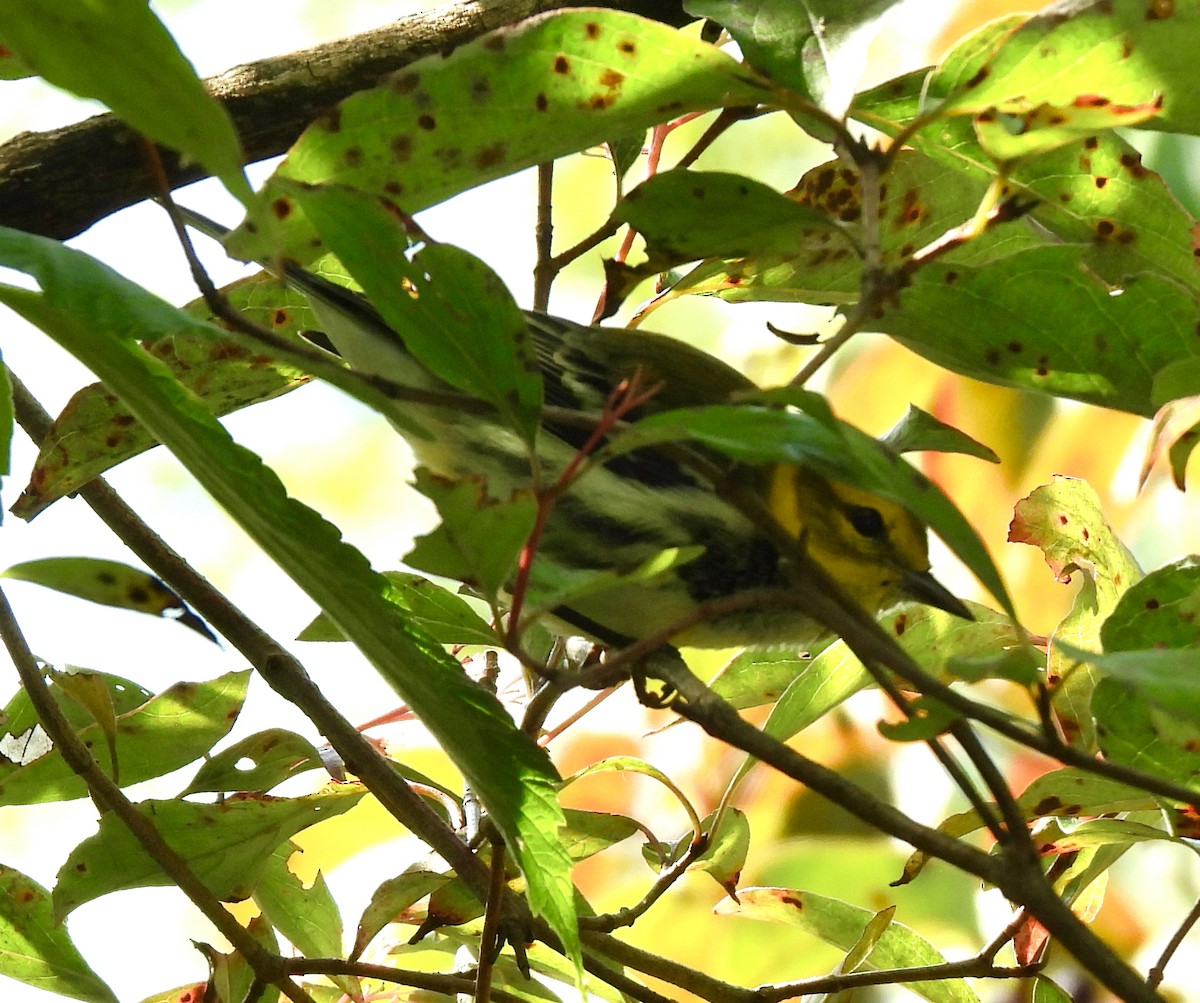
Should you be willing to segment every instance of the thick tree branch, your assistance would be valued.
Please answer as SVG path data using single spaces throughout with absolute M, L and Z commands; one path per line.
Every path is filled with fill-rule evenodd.
M 545 10 L 582 5 L 580 0 L 464 0 L 405 17 L 381 28 L 307 49 L 236 67 L 205 81 L 211 92 L 225 105 L 241 138 L 247 164 L 284 153 L 312 119 L 353 92 L 376 85 L 382 77 L 430 54 L 444 53 L 487 32 Z M 133 133 L 110 113 L 56 130 L 18 135 L 0 148 L 0 224 L 63 240 L 77 235 L 105 216 L 148 198 L 154 190 Z M 685 21 L 679 0 L 593 0 L 587 5 L 624 9 L 670 23 Z M 172 189 L 200 179 L 207 174 L 198 164 L 182 164 L 175 152 L 163 150 L 163 160 Z

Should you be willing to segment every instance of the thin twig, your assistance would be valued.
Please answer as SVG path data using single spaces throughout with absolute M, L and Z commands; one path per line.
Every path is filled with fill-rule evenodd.
M 966 772 L 940 740 L 935 735 L 924 741 L 958 789 L 966 798 L 997 842 L 1004 842 L 1005 833 L 1000 821 L 992 807 L 983 798 Z M 880 688 L 910 721 L 917 719 L 917 714 L 911 703 L 884 670 L 875 664 L 868 662 L 865 667 Z
M 555 267 L 552 253 L 553 235 L 553 193 L 554 161 L 549 161 L 537 164 L 537 209 L 535 229 L 536 258 L 534 268 L 533 309 L 543 311 L 548 310 L 551 287 L 555 277 L 560 269 Z
M 1157 987 L 1162 981 L 1165 976 L 1165 968 L 1186 936 L 1200 919 L 1200 901 L 1197 901 L 1179 926 L 1162 952 L 1158 960 L 1149 971 L 1147 977 L 1147 984 L 1152 987 Z
M 651 887 L 639 901 L 632 906 L 621 909 L 614 913 L 579 918 L 580 929 L 607 932 L 623 927 L 631 926 L 683 876 L 696 859 L 704 853 L 708 845 L 705 840 L 694 840 L 685 853 L 671 866 L 660 873 Z
M 379 980 L 383 982 L 408 986 L 450 996 L 471 994 L 474 990 L 474 982 L 470 975 L 465 973 L 435 973 L 397 968 L 390 966 L 333 958 L 293 958 L 284 961 L 289 973 L 303 975 L 352 976 Z M 491 991 L 491 998 L 494 1003 L 526 1003 L 526 997 L 493 987 Z
M 503 841 L 495 836 L 491 840 L 490 886 L 480 938 L 478 959 L 474 985 L 474 1003 L 489 1003 L 493 987 L 492 980 L 495 962 L 503 945 L 499 937 L 506 889 L 505 882 L 506 853 Z

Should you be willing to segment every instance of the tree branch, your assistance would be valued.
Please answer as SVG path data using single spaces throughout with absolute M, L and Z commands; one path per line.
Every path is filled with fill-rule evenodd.
M 584 5 L 581 0 L 464 0 L 405 17 L 380 28 L 303 50 L 235 67 L 204 81 L 213 95 L 225 106 L 242 141 L 246 164 L 284 153 L 313 119 L 352 93 L 376 85 L 386 75 L 430 54 L 445 53 L 487 32 L 546 10 Z M 104 114 L 52 131 L 20 134 L 0 148 L 0 224 L 62 240 L 78 235 L 100 219 L 149 197 L 154 190 L 133 132 L 111 114 Z M 622 9 L 673 24 L 686 22 L 679 0 L 592 0 L 586 5 Z M 196 163 L 183 164 L 174 151 L 161 151 L 172 189 L 206 177 L 206 171 Z

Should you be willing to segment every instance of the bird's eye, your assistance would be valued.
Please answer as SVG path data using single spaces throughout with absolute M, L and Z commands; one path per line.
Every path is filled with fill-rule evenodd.
M 877 538 L 883 535 L 885 530 L 885 523 L 881 514 L 877 509 L 867 506 L 851 506 L 846 509 L 846 515 L 853 528 L 862 536 L 868 538 Z

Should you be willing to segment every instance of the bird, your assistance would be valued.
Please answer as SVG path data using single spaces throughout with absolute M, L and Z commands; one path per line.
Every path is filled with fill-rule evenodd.
M 794 586 L 791 555 L 701 473 L 671 450 L 644 447 L 589 466 L 586 474 L 553 500 L 534 557 L 566 574 L 603 574 L 605 588 L 580 592 L 549 612 L 566 631 L 613 647 L 656 636 L 675 646 L 714 648 L 806 647 L 829 637 L 829 628 L 794 601 L 784 601 Z M 529 309 L 523 315 L 544 388 L 545 409 L 537 437 L 538 468 L 550 480 L 576 460 L 613 394 L 629 384 L 654 388 L 621 418 L 628 422 L 674 409 L 719 404 L 759 388 L 753 381 L 724 361 L 670 336 L 636 329 L 583 324 Z M 902 504 L 791 462 L 746 467 L 699 447 L 697 454 L 726 477 L 750 488 L 787 535 L 859 606 L 874 615 L 904 600 L 916 601 L 971 620 L 967 606 L 931 575 L 926 526 Z M 405 420 L 395 425 L 408 441 L 419 465 L 436 477 L 454 483 L 482 480 L 488 495 L 502 500 L 533 487 L 528 445 L 516 431 L 481 410 L 441 402 L 404 402 Z M 280 280 L 306 296 L 323 330 L 305 336 L 341 357 L 353 369 L 379 375 L 400 386 L 454 395 L 453 389 L 421 364 L 363 294 L 290 263 L 276 270 Z M 220 241 L 231 231 L 197 212 L 178 206 L 186 224 Z M 655 574 L 645 566 L 667 552 L 677 555 Z

